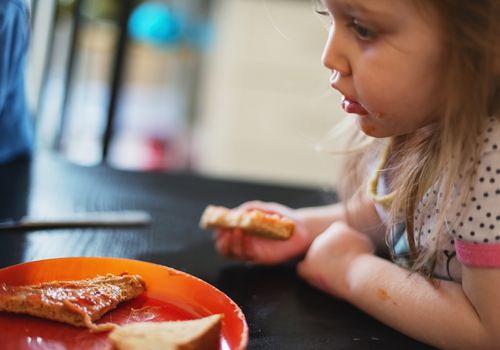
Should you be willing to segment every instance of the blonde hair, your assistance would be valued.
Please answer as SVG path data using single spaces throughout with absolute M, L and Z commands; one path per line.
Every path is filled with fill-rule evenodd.
M 414 216 L 415 208 L 429 188 L 439 180 L 440 202 L 446 203 L 439 213 L 438 224 L 433 228 L 435 236 L 444 231 L 447 211 L 456 203 L 463 203 L 467 196 L 469 186 L 474 180 L 483 138 L 479 137 L 490 117 L 499 118 L 500 80 L 499 76 L 500 66 L 500 2 L 496 0 L 412 0 L 424 17 L 428 11 L 434 11 L 440 20 L 440 32 L 446 55 L 445 60 L 446 64 L 441 77 L 443 84 L 438 123 L 410 134 L 396 137 L 392 139 L 390 167 L 391 173 L 390 190 L 396 194 L 389 211 L 390 225 L 406 220 L 410 250 L 414 263 L 413 270 L 431 275 L 436 263 L 440 240 L 436 239 L 436 246 L 426 250 L 419 248 L 414 232 L 419 232 L 420 219 Z M 345 203 L 351 198 L 364 192 L 366 187 L 366 166 L 381 150 L 380 142 L 375 142 L 358 153 L 350 156 L 345 169 L 347 176 L 342 176 L 346 181 L 342 187 L 341 196 Z M 458 184 L 467 190 L 457 192 Z

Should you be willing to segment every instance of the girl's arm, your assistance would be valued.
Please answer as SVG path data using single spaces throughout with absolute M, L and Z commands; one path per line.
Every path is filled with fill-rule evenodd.
M 373 248 L 365 236 L 347 225 L 335 224 L 329 228 L 313 242 L 304 260 L 298 267 L 299 274 L 311 284 L 337 297 L 344 299 L 388 325 L 413 338 L 443 349 L 491 349 L 498 348 L 500 341 L 500 299 L 497 294 L 500 289 L 500 269 L 475 269 L 463 266 L 463 285 L 448 281 L 437 281 L 435 285 L 424 277 L 416 273 L 411 274 L 406 270 L 386 260 L 373 255 Z
M 382 223 L 374 205 L 373 201 L 365 196 L 352 198 L 346 206 L 344 203 L 337 203 L 332 205 L 319 207 L 312 207 L 297 209 L 298 215 L 311 232 L 314 232 L 314 238 L 327 229 L 334 221 L 344 221 L 357 230 L 364 233 L 369 236 L 377 248 L 386 247 L 385 242 L 385 234 L 386 228 Z M 345 212 L 348 207 L 348 214 Z
M 500 286 L 500 270 L 475 269 L 464 267 L 463 276 L 463 289 L 460 284 L 448 281 L 435 281 L 435 286 L 424 277 L 416 273 L 412 274 L 392 263 L 369 254 L 364 254 L 354 259 L 348 271 L 348 292 L 345 299 L 383 322 L 409 336 L 442 349 L 497 349 L 500 345 L 500 300 L 498 293 Z
M 353 226 L 367 234 L 377 247 L 385 247 L 384 236 L 385 230 L 382 225 L 372 202 L 367 199 L 360 200 L 356 199 L 349 202 L 349 216 L 346 215 L 344 203 L 337 203 L 332 205 L 293 209 L 277 203 L 257 201 L 250 201 L 242 204 L 236 210 L 258 209 L 281 214 L 295 221 L 295 232 L 288 241 L 275 241 L 263 238 L 246 235 L 240 230 L 217 230 L 215 236 L 216 246 L 219 252 L 224 256 L 266 265 L 281 263 L 304 254 L 314 240 L 327 228 L 334 222 L 352 222 Z

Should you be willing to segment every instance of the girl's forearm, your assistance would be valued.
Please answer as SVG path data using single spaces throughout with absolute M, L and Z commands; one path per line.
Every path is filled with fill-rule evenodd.
M 332 205 L 317 207 L 309 207 L 297 209 L 297 213 L 302 221 L 314 238 L 315 237 L 327 229 L 333 222 L 338 221 L 345 221 L 346 217 L 344 207 L 342 203 L 337 203 Z
M 489 349 L 498 346 L 482 325 L 480 319 L 458 283 L 447 281 L 439 281 L 436 286 L 417 273 L 412 274 L 392 263 L 376 256 L 367 254 L 358 256 L 351 265 L 347 277 L 349 288 L 348 301 L 384 323 L 413 338 L 432 345 L 442 349 Z
M 385 241 L 385 227 L 381 222 L 372 201 L 365 198 L 357 198 L 350 200 L 347 206 L 343 203 L 338 203 L 326 206 L 316 207 L 310 207 L 297 209 L 297 213 L 310 232 L 312 233 L 312 238 L 314 238 L 328 228 L 334 221 L 342 221 L 347 222 L 350 226 L 368 235 L 372 240 L 377 248 L 381 247 L 386 248 Z M 346 206 L 348 209 L 348 214 L 346 211 Z

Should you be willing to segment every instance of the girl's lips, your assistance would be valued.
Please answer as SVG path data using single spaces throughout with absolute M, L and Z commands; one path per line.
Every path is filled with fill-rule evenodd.
M 356 114 L 361 115 L 367 115 L 368 111 L 364 108 L 358 102 L 351 100 L 343 95 L 342 100 L 342 108 L 348 113 Z

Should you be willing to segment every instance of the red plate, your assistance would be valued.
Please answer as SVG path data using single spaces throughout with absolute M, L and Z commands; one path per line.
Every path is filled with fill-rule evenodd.
M 126 272 L 132 274 L 140 274 L 146 282 L 146 292 L 129 302 L 121 304 L 118 308 L 105 315 L 98 323 L 111 321 L 118 324 L 125 324 L 130 322 L 180 320 L 194 319 L 218 313 L 224 314 L 220 350 L 241 350 L 246 348 L 248 340 L 248 328 L 242 311 L 229 297 L 211 285 L 191 275 L 163 266 L 136 260 L 109 258 L 78 257 L 43 260 L 15 265 L 0 270 L 0 282 L 12 285 L 25 285 L 57 280 L 69 280 L 89 278 L 109 273 L 118 274 Z M 107 333 L 92 333 L 85 329 L 71 326 L 61 323 L 28 316 L 4 313 L 0 312 L 0 333 L 1 349 L 9 350 L 38 349 L 83 349 L 102 350 L 108 347 Z

